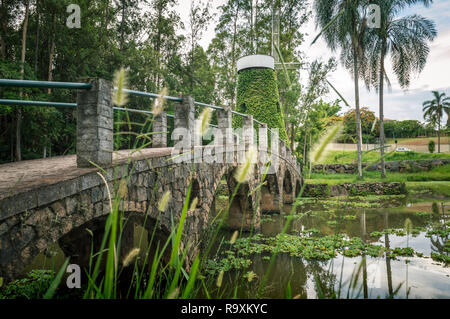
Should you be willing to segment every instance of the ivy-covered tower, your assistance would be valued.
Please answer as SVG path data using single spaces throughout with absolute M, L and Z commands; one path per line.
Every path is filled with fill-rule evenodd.
M 287 138 L 282 110 L 281 108 L 273 57 L 265 55 L 251 55 L 240 58 L 237 62 L 238 79 L 236 111 L 243 113 L 250 114 L 258 121 L 267 123 L 269 128 L 279 128 L 279 137 L 287 142 Z M 242 118 L 234 116 L 233 121 L 234 127 L 242 127 Z

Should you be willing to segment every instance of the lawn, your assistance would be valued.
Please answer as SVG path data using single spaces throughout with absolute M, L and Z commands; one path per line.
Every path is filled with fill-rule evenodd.
M 386 161 L 414 160 L 431 159 L 450 158 L 450 153 L 428 153 L 406 152 L 395 152 L 384 157 Z M 328 151 L 324 158 L 320 163 L 323 164 L 346 164 L 355 163 L 357 159 L 357 151 Z M 368 152 L 363 152 L 363 162 L 372 162 L 377 161 L 380 157 L 379 151 L 370 151 Z
M 387 139 L 387 144 L 395 144 L 395 140 L 397 140 L 398 144 L 405 145 L 428 145 L 429 141 L 433 140 L 436 144 L 436 148 L 437 148 L 438 138 L 436 137 L 424 137 L 422 138 L 396 138 L 398 139 L 391 138 Z M 447 137 L 441 136 L 441 147 L 442 145 L 443 144 L 450 144 L 450 137 Z

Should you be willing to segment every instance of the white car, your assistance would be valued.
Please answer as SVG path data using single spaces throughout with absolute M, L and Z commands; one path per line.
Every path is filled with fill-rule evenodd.
M 398 147 L 396 150 L 396 152 L 407 152 L 411 151 L 411 150 L 405 147 Z

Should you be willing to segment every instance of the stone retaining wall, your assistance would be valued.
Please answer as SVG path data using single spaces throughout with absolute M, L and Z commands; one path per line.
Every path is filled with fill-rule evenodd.
M 390 183 L 376 182 L 371 183 L 344 183 L 336 185 L 320 184 L 307 184 L 304 190 L 303 197 L 318 197 L 351 196 L 380 195 L 398 195 L 407 193 L 405 183 L 394 182 Z
M 445 159 L 439 159 L 417 160 L 389 161 L 385 162 L 386 170 L 392 172 L 411 172 L 428 171 L 433 168 L 441 166 L 450 163 L 450 158 Z M 352 174 L 356 173 L 357 169 L 357 164 L 319 164 L 312 167 L 312 172 L 317 173 L 345 173 Z M 367 171 L 381 170 L 381 164 L 379 163 L 370 166 Z M 367 167 L 368 163 L 363 163 L 362 166 L 363 168 Z

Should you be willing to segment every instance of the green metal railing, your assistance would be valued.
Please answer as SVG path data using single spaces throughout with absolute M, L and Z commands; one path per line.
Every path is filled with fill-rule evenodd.
M 92 88 L 92 84 L 88 83 L 64 82 L 44 81 L 24 80 L 0 79 L 0 87 L 10 87 L 33 88 L 51 88 L 74 89 L 84 89 L 86 90 Z M 77 104 L 75 103 L 54 102 L 46 101 L 32 101 L 24 100 L 0 99 L 0 105 L 11 105 L 34 106 L 66 107 L 76 108 Z M 132 95 L 154 98 L 158 98 L 162 97 L 165 99 L 170 101 L 181 102 L 183 98 L 168 96 L 163 96 L 159 94 L 145 92 L 127 89 L 123 91 Z M 152 112 L 143 110 L 134 109 L 117 107 L 113 107 L 114 110 L 118 110 L 144 114 L 152 114 Z M 213 105 L 195 101 L 194 104 L 199 106 L 212 108 L 216 110 L 224 110 L 223 107 Z M 232 110 L 232 113 L 244 117 L 248 115 Z M 174 118 L 174 114 L 167 114 L 168 117 Z M 253 120 L 257 123 L 263 125 L 261 121 Z
M 34 88 L 52 88 L 75 89 L 89 89 L 93 86 L 89 83 L 61 82 L 41 81 L 25 80 L 0 79 L 0 87 L 11 87 Z M 53 102 L 47 101 L 32 101 L 24 100 L 0 99 L 0 105 L 10 105 L 33 106 L 65 107 L 77 107 L 76 103 Z M 133 95 L 154 98 L 158 98 L 163 96 L 157 94 L 126 89 L 124 91 Z M 113 109 L 145 114 L 153 114 L 149 111 L 126 108 L 114 107 Z M 183 98 L 167 96 L 162 97 L 167 100 L 181 102 Z M 167 114 L 168 117 L 175 117 L 171 114 Z
M 141 96 L 153 98 L 157 98 L 162 97 L 167 100 L 172 101 L 181 102 L 182 100 L 182 98 L 176 97 L 167 96 L 163 96 L 158 94 L 145 92 L 138 91 L 126 89 L 123 90 L 123 91 L 130 94 L 138 96 Z
M 63 107 L 75 107 L 78 105 L 75 103 L 53 102 L 41 101 L 36 101 L 20 100 L 0 99 L 0 105 L 14 105 L 35 106 L 42 106 Z
M 92 84 L 88 83 L 62 82 L 42 81 L 22 80 L 0 79 L 0 87 L 40 88 L 50 89 L 54 88 L 87 90 L 92 88 Z M 42 101 L 15 100 L 11 99 L 0 99 L 0 105 L 42 106 L 57 107 L 76 108 L 77 104 L 73 103 Z M 133 95 L 151 98 L 158 98 L 162 97 L 168 101 L 183 102 L 181 97 L 163 96 L 159 94 L 137 91 L 135 90 L 125 89 L 124 92 Z M 114 106 L 113 109 L 117 111 L 123 111 L 136 113 L 153 115 L 152 111 L 140 110 Z M 218 110 L 224 110 L 224 107 L 217 106 L 200 102 L 194 101 L 194 104 L 202 107 L 206 107 Z M 231 113 L 244 117 L 248 115 L 232 110 Z M 175 115 L 166 113 L 168 118 L 175 118 Z M 253 120 L 257 123 L 262 125 L 265 124 L 255 119 Z M 210 127 L 218 128 L 218 125 L 209 124 Z M 272 129 L 268 128 L 269 133 L 275 133 Z
M 41 81 L 23 80 L 0 79 L 0 86 L 9 87 L 35 88 L 53 88 L 76 89 L 89 89 L 93 86 L 89 83 L 85 83 L 65 82 Z

